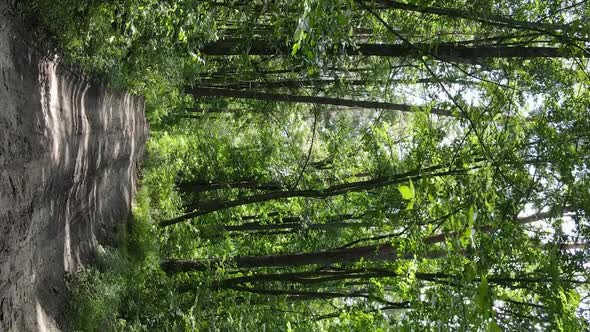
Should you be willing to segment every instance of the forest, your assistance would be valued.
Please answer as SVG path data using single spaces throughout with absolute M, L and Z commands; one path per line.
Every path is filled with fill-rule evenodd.
M 18 3 L 19 9 L 59 50 L 65 60 L 112 87 L 144 97 L 151 130 L 132 219 L 118 247 L 102 247 L 94 264 L 68 277 L 70 292 L 68 317 L 75 331 L 588 331 L 590 322 L 590 2 L 571 0 L 232 0 L 25 0 Z

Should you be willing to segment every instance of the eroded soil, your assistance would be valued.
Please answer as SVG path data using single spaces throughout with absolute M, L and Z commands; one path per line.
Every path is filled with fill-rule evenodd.
M 66 66 L 59 64 L 58 58 L 34 45 L 38 44 L 7 8 L 7 0 L 0 0 L 0 331 L 55 331 L 65 329 L 64 305 L 65 301 L 64 275 L 91 260 L 98 243 L 111 243 L 115 241 L 118 228 L 127 220 L 135 190 L 138 163 L 142 156 L 148 131 L 141 98 L 109 90 L 99 83 L 94 83 Z

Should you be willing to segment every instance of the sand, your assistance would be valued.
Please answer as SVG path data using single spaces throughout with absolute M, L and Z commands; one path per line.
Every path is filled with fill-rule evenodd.
M 98 244 L 114 244 L 123 223 L 127 222 L 136 188 L 137 173 L 148 133 L 142 98 L 111 90 L 60 63 L 60 59 L 44 48 L 11 12 L 6 0 L 0 0 L 0 331 L 57 331 L 66 329 L 64 311 L 67 294 L 63 275 L 74 271 L 91 261 Z

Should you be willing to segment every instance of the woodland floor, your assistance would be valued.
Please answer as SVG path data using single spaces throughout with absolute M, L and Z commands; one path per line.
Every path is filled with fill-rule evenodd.
M 67 272 L 75 271 L 91 260 L 98 243 L 112 244 L 125 221 L 129 219 L 131 204 L 135 191 L 137 173 L 148 134 L 142 99 L 122 93 L 110 91 L 98 83 L 92 83 L 74 70 L 60 64 L 58 58 L 41 46 L 31 46 L 41 44 L 12 13 L 6 0 L 0 0 L 0 331 L 56 331 L 65 329 L 64 307 L 67 295 L 64 278 Z

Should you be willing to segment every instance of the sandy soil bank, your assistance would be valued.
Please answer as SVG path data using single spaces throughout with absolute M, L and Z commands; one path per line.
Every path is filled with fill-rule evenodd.
M 6 0 L 0 0 L 0 331 L 56 331 L 64 328 L 64 273 L 75 270 L 91 259 L 98 243 L 110 243 L 116 239 L 117 228 L 127 219 L 135 190 L 138 163 L 141 159 L 148 131 L 143 109 L 143 99 L 122 93 L 110 91 L 100 84 L 91 82 L 74 70 L 60 64 L 56 57 L 33 46 L 36 42 L 12 15 L 7 7 Z

